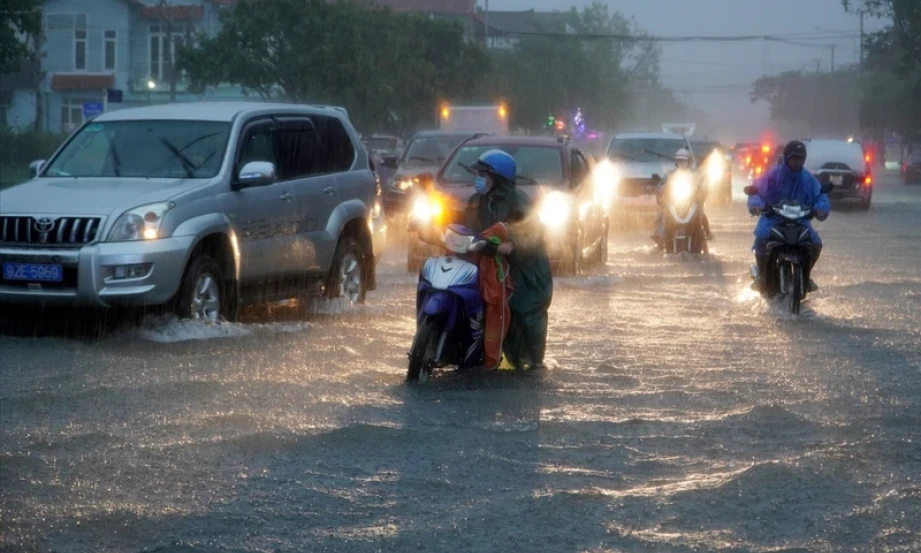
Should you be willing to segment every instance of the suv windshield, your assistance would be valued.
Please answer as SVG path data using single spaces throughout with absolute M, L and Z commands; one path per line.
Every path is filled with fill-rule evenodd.
M 100 177 L 209 178 L 217 174 L 223 161 L 231 125 L 225 122 L 155 120 L 119 121 L 89 124 L 68 142 L 64 149 L 47 167 L 43 176 L 56 177 Z
M 708 159 L 712 153 L 720 149 L 719 143 L 712 143 L 709 142 L 705 143 L 692 143 L 692 149 L 695 157 L 700 161 Z
M 518 184 L 560 185 L 563 181 L 562 148 L 547 146 L 515 145 L 506 144 L 498 145 L 485 145 L 480 144 L 461 147 L 447 164 L 442 174 L 441 182 L 449 184 L 472 187 L 475 175 L 467 169 L 476 162 L 482 154 L 489 150 L 498 149 L 506 152 L 513 156 L 517 164 Z
M 608 156 L 616 161 L 660 162 L 664 160 L 674 159 L 676 152 L 680 149 L 686 147 L 685 143 L 681 140 L 666 138 L 623 138 L 613 140 L 608 151 Z
M 403 165 L 407 167 L 434 165 L 439 165 L 444 162 L 458 144 L 459 144 L 468 137 L 461 135 L 452 135 L 450 136 L 428 136 L 418 137 L 412 140 L 408 146 L 403 161 Z

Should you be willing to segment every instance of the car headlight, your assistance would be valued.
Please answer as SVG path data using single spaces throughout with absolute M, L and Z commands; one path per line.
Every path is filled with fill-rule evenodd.
M 420 195 L 414 200 L 411 214 L 413 219 L 420 223 L 428 223 L 437 219 L 443 213 L 443 207 L 440 201 L 436 198 L 428 196 Z
M 606 209 L 610 207 L 617 189 L 620 178 L 618 170 L 610 160 L 603 160 L 595 166 L 592 177 L 594 189 L 594 197 L 595 201 Z
M 556 230 L 561 228 L 565 225 L 569 218 L 571 210 L 571 198 L 567 195 L 556 191 L 549 193 L 543 200 L 539 212 L 539 217 L 541 222 L 551 229 Z
M 677 202 L 685 202 L 693 195 L 693 185 L 690 179 L 686 177 L 678 177 L 671 185 L 671 195 L 673 200 Z
M 160 238 L 160 225 L 165 214 L 176 205 L 172 202 L 162 202 L 137 207 L 129 210 L 117 218 L 108 236 L 108 241 L 120 241 L 151 240 Z

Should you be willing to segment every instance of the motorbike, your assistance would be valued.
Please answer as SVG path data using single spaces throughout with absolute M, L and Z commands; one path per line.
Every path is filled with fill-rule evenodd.
M 690 175 L 676 175 L 668 187 L 668 196 L 660 199 L 660 203 L 664 202 L 665 212 L 663 216 L 664 232 L 662 244 L 663 249 L 669 254 L 686 253 L 699 254 L 708 252 L 708 246 L 705 237 L 701 218 L 704 200 L 701 187 L 695 186 L 694 177 Z
M 416 298 L 417 328 L 409 354 L 409 364 L 406 380 L 410 382 L 427 381 L 434 369 L 455 366 L 460 370 L 473 367 L 481 362 L 483 347 L 484 304 L 478 281 L 478 266 L 468 259 L 488 244 L 485 240 L 476 240 L 473 232 L 462 225 L 451 224 L 445 231 L 442 245 L 448 250 L 448 255 L 429 257 L 420 271 Z
M 763 277 L 762 296 L 769 300 L 778 297 L 789 298 L 790 312 L 795 315 L 800 313 L 801 303 L 806 297 L 810 263 L 815 254 L 815 249 L 810 236 L 809 227 L 803 222 L 813 216 L 812 206 L 804 206 L 793 200 L 782 200 L 779 204 L 766 206 L 766 210 L 780 217 L 780 221 L 771 228 L 771 235 L 766 246 L 766 253 L 768 257 L 767 272 Z M 759 191 L 753 186 L 745 186 L 744 191 L 747 196 L 757 195 Z M 760 276 L 757 264 L 753 263 L 750 269 L 752 280 Z M 833 187 L 829 184 L 822 184 L 822 192 L 827 194 Z

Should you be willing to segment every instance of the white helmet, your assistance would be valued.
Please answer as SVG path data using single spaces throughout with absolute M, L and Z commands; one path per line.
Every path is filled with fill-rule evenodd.
M 690 151 L 684 148 L 680 148 L 675 155 L 675 162 L 683 160 L 686 161 L 690 161 L 691 155 Z

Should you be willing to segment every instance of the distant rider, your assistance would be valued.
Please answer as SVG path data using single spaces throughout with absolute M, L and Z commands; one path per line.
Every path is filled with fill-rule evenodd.
M 676 176 L 682 172 L 688 172 L 694 180 L 695 186 L 700 186 L 699 177 L 691 172 L 690 166 L 691 152 L 684 148 L 680 148 L 675 155 L 675 169 L 666 174 L 662 180 L 657 192 L 657 199 L 660 206 L 660 210 L 655 223 L 655 231 L 653 238 L 660 247 L 663 247 L 665 234 L 664 222 L 665 220 L 665 198 L 667 198 L 668 188 Z M 700 215 L 705 236 L 707 240 L 713 240 L 714 237 L 710 229 L 709 219 L 703 209 L 702 203 Z
M 813 174 L 803 168 L 807 155 L 805 143 L 795 140 L 786 144 L 783 150 L 783 164 L 776 165 L 759 178 L 754 181 L 753 185 L 759 193 L 748 197 L 748 207 L 751 214 L 760 216 L 754 231 L 755 239 L 753 247 L 759 274 L 752 286 L 759 291 L 764 285 L 763 277 L 766 273 L 768 260 L 766 245 L 772 229 L 781 219 L 776 215 L 766 210 L 768 206 L 780 204 L 783 200 L 792 200 L 812 209 L 812 216 L 824 222 L 830 212 L 830 204 L 827 194 L 822 193 L 820 184 Z M 808 291 L 812 292 L 818 288 L 811 276 L 812 270 L 821 254 L 823 243 L 809 221 L 803 221 L 809 229 L 811 240 L 815 248 L 815 255 L 810 261 Z

